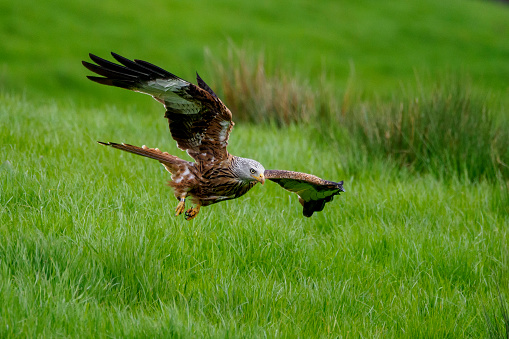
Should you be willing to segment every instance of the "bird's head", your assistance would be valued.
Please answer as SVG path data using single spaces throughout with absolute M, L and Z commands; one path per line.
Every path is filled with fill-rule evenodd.
M 266 169 L 258 162 L 254 160 L 250 159 L 237 157 L 236 161 L 233 168 L 234 172 L 240 180 L 245 181 L 257 181 L 264 185 L 265 179 L 264 173 Z

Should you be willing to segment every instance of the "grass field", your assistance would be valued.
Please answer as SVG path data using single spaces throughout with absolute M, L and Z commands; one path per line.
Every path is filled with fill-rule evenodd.
M 328 336 L 485 336 L 484 308 L 500 322 L 497 286 L 506 296 L 508 276 L 508 216 L 500 189 L 486 182 L 441 181 L 430 175 L 415 176 L 383 163 L 370 162 L 362 172 L 348 174 L 342 167 L 343 153 L 312 142 L 311 131 L 291 126 L 280 131 L 268 126 L 237 126 L 232 137 L 231 152 L 256 158 L 270 168 L 284 168 L 309 171 L 330 179 L 345 179 L 346 193 L 333 201 L 324 212 L 305 220 L 296 198 L 272 184 L 255 188 L 247 197 L 203 209 L 198 218 L 189 223 L 171 216 L 176 204 L 164 182 L 169 177 L 158 163 L 98 146 L 94 138 L 169 146 L 164 149 L 179 155 L 175 146 L 167 142 L 167 131 L 162 119 L 150 119 L 134 111 L 88 109 L 49 101 L 35 105 L 19 96 L 2 96 L 1 118 L 10 130 L 2 129 L 1 201 L 0 305 L 2 335 L 143 336 L 161 335 L 199 336 Z
M 0 181 L 0 337 L 401 337 L 413 338 L 472 337 L 507 337 L 509 281 L 509 123 L 506 104 L 509 10 L 498 3 L 469 1 L 381 2 L 321 2 L 312 6 L 304 2 L 242 2 L 190 3 L 138 2 L 119 7 L 110 1 L 95 3 L 56 1 L 36 7 L 30 1 L 0 2 Z M 172 216 L 177 203 L 166 183 L 170 176 L 157 162 L 97 145 L 97 140 L 144 144 L 185 157 L 170 138 L 161 107 L 146 96 L 89 83 L 80 62 L 90 51 L 104 56 L 108 50 L 153 61 L 190 80 L 196 68 L 234 110 L 236 123 L 229 145 L 230 153 L 259 160 L 266 168 L 305 171 L 330 180 L 345 180 L 345 192 L 312 218 L 304 218 L 297 197 L 268 182 L 238 199 L 207 207 L 191 222 Z
M 508 96 L 509 57 L 507 8 L 500 3 L 488 1 L 459 0 L 393 1 L 389 2 L 349 1 L 276 1 L 265 0 L 257 2 L 222 0 L 212 2 L 201 0 L 190 2 L 155 0 L 150 2 L 135 0 L 121 6 L 115 0 L 105 0 L 100 2 L 53 0 L 34 6 L 33 0 L 0 0 L 0 84 L 6 89 L 57 97 L 64 96 L 97 104 L 105 101 L 139 103 L 143 101 L 126 93 L 114 95 L 81 80 L 87 71 L 76 67 L 76 61 L 86 58 L 89 51 L 102 56 L 113 51 L 131 58 L 149 59 L 157 64 L 169 65 L 174 73 L 185 78 L 192 78 L 197 70 L 205 77 L 210 70 L 205 67 L 204 47 L 217 57 L 223 57 L 229 41 L 238 46 L 252 46 L 252 52 L 265 51 L 270 71 L 280 67 L 290 73 L 297 72 L 311 83 L 317 83 L 323 71 L 339 89 L 350 79 L 350 85 L 367 93 L 388 96 L 400 91 L 400 86 L 415 81 L 415 75 L 440 76 L 445 70 L 468 73 L 477 85 L 504 97 Z

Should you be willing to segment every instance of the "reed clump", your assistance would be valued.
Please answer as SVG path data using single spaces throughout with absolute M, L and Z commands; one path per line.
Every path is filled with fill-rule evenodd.
M 329 143 L 340 142 L 342 147 L 357 147 L 369 157 L 384 158 L 415 171 L 432 173 L 442 178 L 461 177 L 472 181 L 484 179 L 491 181 L 509 180 L 509 120 L 500 112 L 494 112 L 494 101 L 471 89 L 470 80 L 461 77 L 449 76 L 431 81 L 425 86 L 415 85 L 386 99 L 374 98 L 364 98 L 353 90 L 336 88 L 321 74 L 319 83 L 313 86 L 295 76 L 289 76 L 276 66 L 274 71 L 268 73 L 264 54 L 250 53 L 246 50 L 231 47 L 225 59 L 218 59 L 206 54 L 212 70 L 212 79 L 218 79 L 214 85 L 223 100 L 235 115 L 235 119 L 256 123 L 273 122 L 280 126 L 302 123 L 315 125 L 319 133 L 318 138 Z

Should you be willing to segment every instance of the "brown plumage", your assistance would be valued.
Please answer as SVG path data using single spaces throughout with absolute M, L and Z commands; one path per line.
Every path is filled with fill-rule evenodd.
M 227 148 L 230 133 L 233 127 L 232 114 L 205 82 L 197 75 L 198 87 L 150 63 L 140 60 L 130 60 L 112 52 L 112 56 L 121 64 L 114 63 L 90 54 L 90 58 L 97 64 L 82 61 L 85 67 L 102 77 L 88 76 L 90 80 L 106 85 L 119 87 L 150 95 L 166 107 L 165 117 L 168 121 L 171 134 L 180 149 L 186 151 L 196 162 L 190 162 L 156 149 L 125 144 L 98 142 L 101 144 L 157 160 L 171 173 L 170 185 L 173 189 L 175 197 L 179 200 L 176 211 L 176 216 L 185 211 L 185 200 L 188 196 L 196 206 L 184 212 L 188 221 L 198 214 L 200 207 L 243 196 L 258 182 L 263 184 L 266 178 L 278 183 L 282 187 L 299 195 L 299 200 L 303 207 L 303 214 L 308 218 L 316 211 L 322 211 L 326 202 L 331 201 L 334 195 L 344 192 L 341 182 L 326 181 L 310 174 L 277 170 L 265 170 L 261 164 L 254 160 L 234 156 L 228 153 Z

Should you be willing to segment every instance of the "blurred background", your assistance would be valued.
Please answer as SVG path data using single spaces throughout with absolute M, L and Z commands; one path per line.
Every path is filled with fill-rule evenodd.
M 79 0 L 74 1 L 52 0 L 42 2 L 26 0 L 10 1 L 0 0 L 0 86 L 4 91 L 23 92 L 30 96 L 69 98 L 77 102 L 103 103 L 106 98 L 113 103 L 146 100 L 120 91 L 111 92 L 84 79 L 87 72 L 79 62 L 87 59 L 90 52 L 106 58 L 111 50 L 127 57 L 148 60 L 186 79 L 193 80 L 195 70 L 213 85 L 210 62 L 205 51 L 209 51 L 210 58 L 224 59 L 232 48 L 263 55 L 266 71 L 270 74 L 281 71 L 316 84 L 325 76 L 339 89 L 352 85 L 367 95 L 387 96 L 420 77 L 432 78 L 445 72 L 468 75 L 475 86 L 502 97 L 509 95 L 509 8 L 503 2 L 464 0 L 388 1 L 270 1 L 224 0 L 212 1 L 135 0 L 124 2 L 105 0 L 96 2 Z
M 458 176 L 473 180 L 487 179 L 492 182 L 509 179 L 509 122 L 506 109 L 509 99 L 509 6 L 503 2 L 474 0 L 378 1 L 229 1 L 132 1 L 125 3 L 109 0 L 98 2 L 53 0 L 44 2 L 0 0 L 0 90 L 5 93 L 22 94 L 31 101 L 50 100 L 65 101 L 81 107 L 115 107 L 135 111 L 160 111 L 158 102 L 121 90 L 97 85 L 84 77 L 91 74 L 80 63 L 91 53 L 111 60 L 111 50 L 128 58 L 149 61 L 193 83 L 197 70 L 233 112 L 235 120 L 256 123 L 273 123 L 277 126 L 306 123 L 315 141 L 335 146 L 346 158 L 340 160 L 346 172 L 357 173 L 368 166 L 364 161 L 351 160 L 361 151 L 371 159 L 393 160 L 398 166 L 447 178 Z M 78 115 L 71 118 L 86 126 L 82 118 L 72 110 L 62 114 Z M 143 116 L 159 119 L 159 114 Z M 353 148 L 352 155 L 344 152 Z

